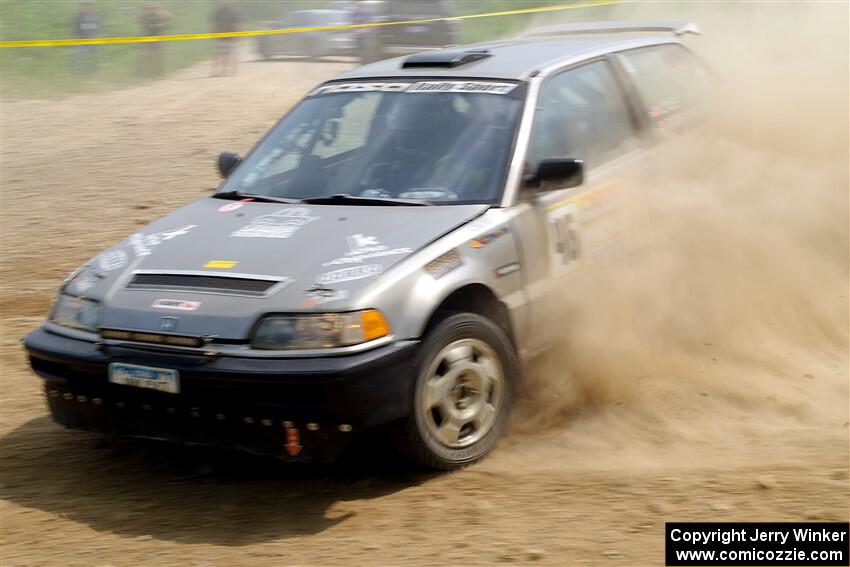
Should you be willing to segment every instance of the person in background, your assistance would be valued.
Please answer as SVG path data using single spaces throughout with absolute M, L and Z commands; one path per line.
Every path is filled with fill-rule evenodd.
M 235 75 L 237 69 L 236 38 L 232 37 L 216 38 L 215 55 L 211 72 L 211 76 Z M 212 15 L 212 27 L 214 33 L 222 33 L 235 32 L 239 30 L 240 17 L 230 0 L 222 0 Z
M 357 39 L 358 49 L 358 53 L 362 63 L 369 63 L 378 60 L 378 36 L 376 28 L 372 27 L 362 27 L 354 30 Z M 352 24 L 366 24 L 373 23 L 374 16 L 367 1 L 359 0 L 354 3 L 351 18 Z
M 95 2 L 91 0 L 82 1 L 77 12 L 72 19 L 72 33 L 74 37 L 81 39 L 91 39 L 99 36 L 101 31 L 101 25 Z M 95 74 L 97 70 L 99 54 L 97 45 L 80 45 L 72 47 L 71 67 L 72 71 L 81 76 L 89 77 Z
M 166 24 L 174 18 L 173 14 L 160 6 L 158 2 L 145 2 L 142 10 L 137 19 L 142 29 L 142 36 L 161 36 L 165 30 Z M 162 42 L 148 42 L 140 44 L 141 48 L 138 70 L 139 77 L 155 77 L 161 75 L 164 70 L 164 50 Z

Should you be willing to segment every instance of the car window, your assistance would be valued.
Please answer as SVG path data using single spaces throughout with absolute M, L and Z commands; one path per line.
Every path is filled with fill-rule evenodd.
M 496 202 L 502 190 L 517 121 L 524 96 L 524 88 L 512 83 L 438 82 L 410 83 L 355 83 L 324 86 L 305 99 L 272 131 L 225 182 L 223 189 L 276 197 L 297 198 L 320 197 L 343 193 L 361 197 L 415 199 L 444 204 Z
M 286 18 L 287 25 L 291 27 L 299 27 L 305 25 L 306 21 L 306 15 L 302 12 L 295 12 L 289 14 Z
M 322 25 L 345 25 L 350 23 L 346 12 L 342 11 L 333 11 L 327 13 L 322 19 Z
M 670 44 L 627 51 L 621 54 L 625 69 L 629 74 L 653 122 L 657 127 L 664 128 L 675 122 L 677 116 L 680 112 L 697 106 L 707 93 L 710 86 L 710 77 L 707 70 L 692 53 L 680 45 Z
M 322 26 L 343 25 L 345 23 L 344 18 L 344 12 L 336 11 L 331 11 L 326 11 L 311 12 L 308 19 L 308 25 L 319 27 Z
M 626 105 L 625 99 L 608 63 L 604 61 L 597 61 L 559 74 L 547 80 L 541 89 L 529 153 L 528 164 L 533 167 L 542 159 L 571 157 L 584 160 L 587 169 L 601 165 L 625 152 L 634 135 L 634 125 Z

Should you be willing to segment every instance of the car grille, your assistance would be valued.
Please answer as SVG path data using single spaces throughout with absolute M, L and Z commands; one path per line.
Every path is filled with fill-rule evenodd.
M 131 331 L 119 329 L 101 329 L 101 336 L 105 339 L 109 339 L 135 342 L 156 345 L 163 345 L 196 348 L 204 346 L 205 342 L 203 338 L 199 337 L 135 331 Z
M 133 289 L 159 289 L 180 290 L 185 289 L 255 296 L 261 296 L 267 294 L 271 288 L 282 281 L 278 279 L 264 279 L 194 274 L 154 273 L 139 272 L 133 276 L 126 288 Z

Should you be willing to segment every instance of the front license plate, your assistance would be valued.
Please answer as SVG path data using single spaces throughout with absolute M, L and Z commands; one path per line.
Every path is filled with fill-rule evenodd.
M 179 385 L 179 376 L 177 370 L 148 367 L 121 363 L 110 363 L 109 368 L 109 382 L 177 394 L 180 390 Z

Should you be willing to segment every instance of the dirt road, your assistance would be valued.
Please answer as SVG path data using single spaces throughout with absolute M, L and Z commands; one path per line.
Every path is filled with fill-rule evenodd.
M 545 565 L 661 565 L 664 521 L 848 520 L 848 470 L 846 280 L 846 220 L 815 204 L 797 205 L 790 224 L 776 200 L 737 199 L 742 211 L 729 228 L 772 219 L 791 232 L 785 251 L 801 262 L 791 271 L 774 255 L 759 255 L 770 238 L 723 229 L 723 261 L 737 262 L 718 286 L 716 264 L 689 265 L 701 279 L 685 280 L 689 287 L 667 287 L 663 305 L 671 311 L 697 297 L 709 302 L 691 313 L 701 324 L 658 308 L 608 302 L 609 309 L 622 308 L 616 318 L 604 317 L 598 306 L 584 314 L 589 322 L 570 344 L 531 371 L 529 398 L 520 407 L 509 437 L 483 463 L 453 474 L 423 474 L 379 458 L 367 448 L 353 452 L 347 463 L 331 468 L 291 468 L 265 460 L 206 451 L 188 451 L 133 441 L 106 442 L 93 435 L 62 430 L 47 418 L 38 380 L 29 372 L 19 341 L 43 316 L 61 279 L 76 266 L 164 213 L 207 194 L 218 183 L 213 161 L 220 150 L 244 151 L 309 87 L 350 64 L 289 62 L 244 63 L 237 77 L 207 78 L 207 66 L 129 90 L 62 101 L 17 101 L 2 104 L 2 350 L 0 472 L 2 567 L 41 566 L 484 565 L 515 563 Z M 846 164 L 815 179 L 789 173 L 787 161 L 781 177 L 846 210 Z M 759 149 L 735 190 L 760 185 L 755 173 L 780 169 Z M 660 295 L 656 280 L 636 279 L 644 270 L 629 273 L 639 299 Z M 623 328 L 650 312 L 653 341 Z M 719 259 L 703 244 L 692 240 L 701 258 Z M 655 274 L 668 274 L 669 258 L 657 259 Z M 743 242 L 754 247 L 745 254 L 728 253 Z M 808 268 L 812 279 L 799 283 L 793 275 Z M 720 304 L 734 297 L 734 313 Z

